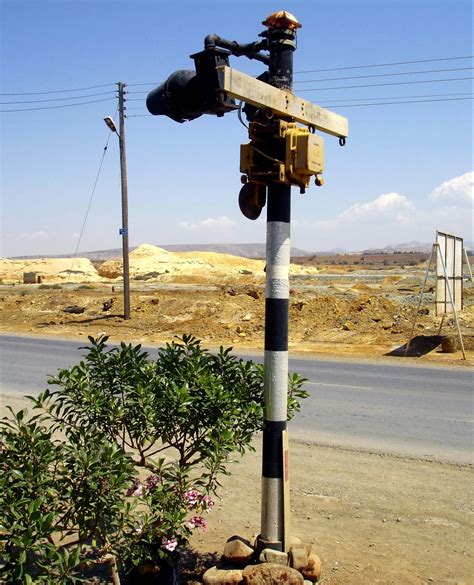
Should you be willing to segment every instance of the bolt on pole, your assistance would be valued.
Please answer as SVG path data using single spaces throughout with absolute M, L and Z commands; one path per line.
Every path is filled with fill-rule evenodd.
M 260 546 L 283 550 L 285 546 L 286 535 L 285 518 L 289 518 L 288 501 L 284 496 L 283 436 L 286 432 L 287 422 L 288 362 L 289 281 L 291 198 L 291 185 L 274 182 L 268 185 L 266 252 L 265 325 L 265 351 L 264 355 L 265 389 L 265 408 L 263 436 L 261 523 Z M 269 83 L 277 88 L 291 91 L 293 78 L 293 53 L 296 47 L 296 30 L 300 25 L 296 22 L 288 22 L 286 13 L 278 13 L 268 18 L 263 24 L 268 26 L 267 38 L 270 55 L 269 74 Z
M 125 140 L 125 83 L 119 81 L 118 85 L 119 97 L 119 135 L 120 157 L 121 179 L 122 226 L 120 232 L 122 236 L 123 264 L 123 285 L 124 307 L 124 319 L 130 319 L 130 295 L 129 272 L 129 246 L 128 223 L 128 193 Z

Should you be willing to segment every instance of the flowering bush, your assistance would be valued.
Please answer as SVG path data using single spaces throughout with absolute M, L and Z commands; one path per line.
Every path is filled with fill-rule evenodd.
M 85 357 L 78 365 L 60 371 L 49 383 L 60 387 L 54 391 L 47 389 L 36 399 L 31 399 L 38 414 L 26 423 L 18 412 L 15 423 L 4 421 L 1 458 L 0 511 L 7 513 L 7 526 L 0 527 L 5 575 L 13 576 L 9 582 L 31 582 L 31 575 L 49 575 L 54 568 L 54 579 L 46 582 L 73 583 L 84 560 L 112 551 L 123 562 L 136 566 L 146 563 L 173 563 L 177 549 L 187 543 L 193 531 L 208 529 L 204 515 L 212 509 L 219 474 L 226 474 L 231 453 L 243 454 L 249 448 L 254 434 L 261 429 L 263 420 L 263 366 L 234 357 L 229 349 L 221 349 L 215 355 L 200 347 L 200 341 L 191 336 L 185 336 L 158 351 L 155 361 L 138 345 L 107 348 L 107 337 L 91 339 Z M 303 379 L 296 374 L 289 378 L 288 409 L 290 419 L 299 408 L 299 400 L 307 395 L 302 389 Z M 60 571 L 50 559 L 60 550 L 66 551 L 59 562 L 65 565 Z M 77 531 L 77 548 L 70 547 L 65 541 L 72 531 Z M 21 502 L 22 509 L 37 510 L 34 518 L 25 518 L 15 501 Z M 22 492 L 22 487 L 33 475 L 35 488 Z M 59 430 L 66 440 L 60 443 L 52 439 Z M 20 444 L 31 455 L 22 460 Z M 18 560 L 14 568 L 12 564 L 15 555 Z

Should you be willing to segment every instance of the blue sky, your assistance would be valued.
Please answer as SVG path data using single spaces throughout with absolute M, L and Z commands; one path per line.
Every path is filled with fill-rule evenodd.
M 205 35 L 212 33 L 242 42 L 257 40 L 266 16 L 276 10 L 289 9 L 302 23 L 295 55 L 295 93 L 348 117 L 351 136 L 343 149 L 331 136 L 325 136 L 325 186 L 318 189 L 314 185 L 302 196 L 295 187 L 293 201 L 292 245 L 312 251 L 342 248 L 355 250 L 409 241 L 433 241 L 436 228 L 472 239 L 472 100 L 456 98 L 472 97 L 472 80 L 427 83 L 437 79 L 472 78 L 472 60 L 467 59 L 341 70 L 336 68 L 471 56 L 472 52 L 472 11 L 470 2 L 453 0 L 345 1 L 332 0 L 271 2 L 263 1 L 206 1 L 74 0 L 47 1 L 0 0 L 1 40 L 1 110 L 69 104 L 75 100 L 44 102 L 38 100 L 103 93 L 77 101 L 112 99 L 77 107 L 1 113 L 1 256 L 68 253 L 76 247 L 108 132 L 101 118 L 115 112 L 114 86 L 67 93 L 13 96 L 4 95 L 81 88 L 124 81 L 127 85 L 161 81 L 176 69 L 193 69 L 189 55 L 202 49 Z M 163 244 L 229 242 L 265 242 L 265 220 L 249 221 L 240 214 L 237 201 L 240 186 L 239 145 L 247 140 L 247 132 L 234 113 L 221 118 L 206 116 L 182 125 L 161 117 L 143 116 L 146 93 L 152 86 L 129 86 L 126 132 L 129 186 L 130 244 Z M 112 135 L 79 249 L 85 251 L 122 246 L 118 232 L 121 222 L 118 144 Z M 231 58 L 231 66 L 256 76 L 264 65 L 241 58 Z M 387 105 L 391 101 L 435 100 L 449 101 Z M 400 76 L 333 79 L 406 72 Z M 384 106 L 348 107 L 352 104 L 385 102 Z M 317 69 L 334 69 L 326 72 L 298 73 Z M 348 87 L 376 84 L 380 87 Z M 7 104 L 16 101 L 36 103 Z

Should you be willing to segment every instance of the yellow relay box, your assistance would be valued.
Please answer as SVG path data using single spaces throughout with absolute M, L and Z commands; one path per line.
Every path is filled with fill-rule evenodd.
M 324 172 L 324 143 L 323 138 L 310 132 L 307 128 L 301 127 L 294 123 L 279 120 L 277 124 L 263 129 L 261 125 L 251 124 L 250 129 L 251 143 L 241 145 L 240 171 L 245 173 L 250 181 L 266 183 L 273 181 L 300 186 L 303 190 L 309 186 L 311 176 L 316 176 L 316 185 L 323 185 L 323 180 L 318 176 Z M 280 151 L 278 158 L 268 153 Z
M 311 175 L 318 175 L 324 172 L 324 142 L 322 137 L 310 133 L 308 129 L 298 127 L 292 124 L 288 124 L 285 135 L 286 147 L 286 173 L 291 183 L 308 186 Z

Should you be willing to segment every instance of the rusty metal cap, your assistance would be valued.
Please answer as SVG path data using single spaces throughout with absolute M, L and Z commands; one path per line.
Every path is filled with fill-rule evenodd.
M 268 16 L 266 20 L 261 23 L 266 26 L 270 29 L 285 29 L 296 30 L 302 26 L 298 21 L 295 16 L 290 13 L 286 11 L 278 11 Z

